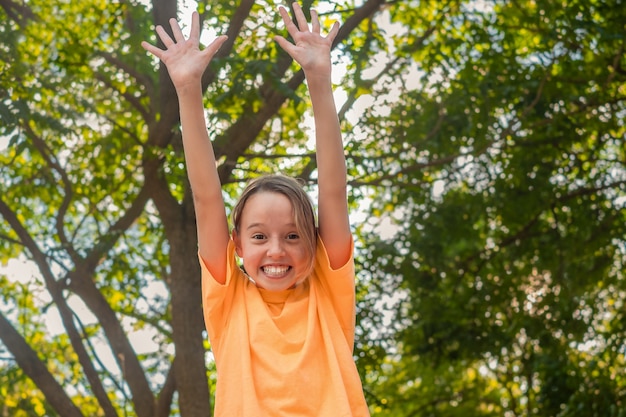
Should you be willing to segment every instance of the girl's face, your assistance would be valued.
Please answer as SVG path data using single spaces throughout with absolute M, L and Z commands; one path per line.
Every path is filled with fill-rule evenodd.
M 238 231 L 233 231 L 233 238 L 235 243 L 237 255 L 243 259 L 244 267 L 247 273 L 255 282 L 258 287 L 269 290 L 278 291 L 288 289 L 305 279 L 310 270 L 310 259 L 307 253 L 305 243 L 299 235 L 295 222 L 292 205 L 288 198 L 282 194 L 273 192 L 259 192 L 248 199 L 243 209 Z

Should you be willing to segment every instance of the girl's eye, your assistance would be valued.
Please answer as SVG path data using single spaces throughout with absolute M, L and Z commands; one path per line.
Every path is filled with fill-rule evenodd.
M 298 239 L 300 235 L 293 233 L 287 235 L 287 239 L 292 240 Z
M 264 235 L 260 234 L 255 234 L 250 237 L 255 240 L 260 240 L 264 239 Z

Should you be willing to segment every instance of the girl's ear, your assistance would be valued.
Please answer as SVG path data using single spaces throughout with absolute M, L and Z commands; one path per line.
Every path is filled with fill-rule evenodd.
M 235 250 L 238 257 L 243 259 L 243 254 L 241 242 L 241 238 L 234 228 L 231 233 L 232 239 L 235 245 Z

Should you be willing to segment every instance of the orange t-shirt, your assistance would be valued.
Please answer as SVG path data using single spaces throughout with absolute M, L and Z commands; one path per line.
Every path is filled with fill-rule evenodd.
M 314 272 L 308 279 L 293 289 L 273 292 L 258 288 L 241 270 L 235 262 L 234 243 L 230 241 L 228 249 L 227 281 L 223 286 L 216 282 L 201 259 L 204 318 L 217 368 L 217 384 L 214 416 L 218 417 L 255 416 L 310 416 L 314 417 L 369 416 L 359 376 L 352 356 L 355 324 L 355 275 L 353 259 L 337 270 L 332 270 L 322 241 L 318 239 Z

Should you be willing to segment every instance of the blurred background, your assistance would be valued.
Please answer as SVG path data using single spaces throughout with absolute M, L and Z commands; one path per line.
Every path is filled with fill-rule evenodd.
M 352 222 L 356 245 L 358 308 L 355 356 L 372 416 L 518 417 L 543 416 L 626 417 L 626 137 L 626 7 L 621 0 L 348 1 L 303 1 L 304 9 L 317 8 L 326 30 L 335 20 L 343 23 L 333 51 L 335 92 L 346 150 Z M 0 0 L 0 416 L 123 417 L 210 417 L 216 374 L 202 319 L 194 210 L 184 167 L 176 94 L 164 68 L 139 45 L 143 39 L 156 44 L 155 26 L 175 17 L 187 26 L 192 9 L 201 12 L 205 45 L 220 33 L 230 36 L 204 77 L 206 113 L 227 205 L 232 205 L 248 179 L 275 170 L 301 178 L 315 195 L 316 177 L 310 108 L 302 72 L 271 38 L 285 32 L 275 1 Z

